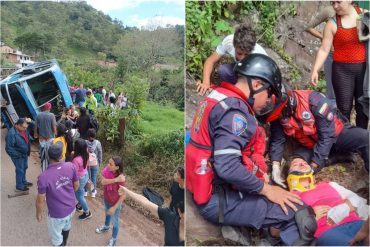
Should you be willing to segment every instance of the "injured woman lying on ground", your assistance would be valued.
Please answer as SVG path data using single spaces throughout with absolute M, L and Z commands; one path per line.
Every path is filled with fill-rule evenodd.
M 290 164 L 286 172 L 286 179 L 290 191 L 298 194 L 304 203 L 312 208 L 312 212 L 314 212 L 317 224 L 317 228 L 314 234 L 316 245 L 337 246 L 349 245 L 350 241 L 354 238 L 356 234 L 364 224 L 369 224 L 364 220 L 368 219 L 369 213 L 369 207 L 366 203 L 366 200 L 335 182 L 320 182 L 316 184 L 311 166 L 301 157 L 293 157 L 289 163 Z M 369 245 L 363 241 L 355 244 L 365 245 Z

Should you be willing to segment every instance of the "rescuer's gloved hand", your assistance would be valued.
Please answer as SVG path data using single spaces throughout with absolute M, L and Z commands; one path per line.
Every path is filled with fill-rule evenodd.
M 286 188 L 286 185 L 284 184 L 285 180 L 281 178 L 281 170 L 279 162 L 275 162 L 275 160 L 272 165 L 272 179 L 275 183 L 284 188 Z

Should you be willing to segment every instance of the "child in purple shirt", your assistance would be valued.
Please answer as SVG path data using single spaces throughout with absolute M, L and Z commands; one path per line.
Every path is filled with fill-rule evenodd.
M 71 225 L 72 218 L 75 211 L 75 198 L 74 191 L 76 191 L 79 186 L 79 181 L 74 166 L 69 162 L 60 161 L 63 149 L 63 145 L 60 141 L 50 146 L 48 153 L 50 161 L 49 167 L 38 177 L 38 193 L 36 203 L 36 217 L 39 222 L 41 222 L 43 217 L 43 210 L 46 197 L 46 200 L 48 211 L 47 223 L 49 236 L 53 245 L 66 245 Z

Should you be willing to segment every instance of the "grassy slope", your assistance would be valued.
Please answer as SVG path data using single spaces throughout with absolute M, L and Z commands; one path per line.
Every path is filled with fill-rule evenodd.
M 184 113 L 170 106 L 165 106 L 161 105 L 151 102 L 146 102 L 143 112 L 143 120 L 141 123 L 141 125 L 145 134 L 164 133 L 170 131 L 177 130 L 184 127 Z

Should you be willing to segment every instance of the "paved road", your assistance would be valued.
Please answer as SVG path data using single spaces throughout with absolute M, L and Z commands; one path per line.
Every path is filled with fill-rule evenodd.
M 43 221 L 39 224 L 34 213 L 36 212 L 35 203 L 37 192 L 36 184 L 37 178 L 41 171 L 39 164 L 38 153 L 33 145 L 31 156 L 29 159 L 29 167 L 27 171 L 27 180 L 33 182 L 34 186 L 30 188 L 30 194 L 28 195 L 8 199 L 7 195 L 14 192 L 15 186 L 15 171 L 14 166 L 9 157 L 5 151 L 5 137 L 7 130 L 2 128 L 1 133 L 1 147 L 0 151 L 1 167 L 1 202 L 0 206 L 1 216 L 1 240 L 0 245 L 12 246 L 30 246 L 28 245 L 40 246 L 51 245 L 47 232 L 46 220 L 46 213 Z M 121 214 L 121 225 L 118 239 L 116 245 L 163 245 L 164 241 L 164 226 L 156 224 L 126 204 Z M 101 191 L 99 191 L 97 199 L 88 197 L 88 203 L 93 216 L 92 218 L 82 222 L 77 219 L 80 213 L 76 212 L 73 221 L 71 230 L 68 241 L 68 245 L 85 246 L 105 246 L 112 235 L 110 231 L 101 235 L 95 233 L 95 228 L 104 223 L 105 217 Z

